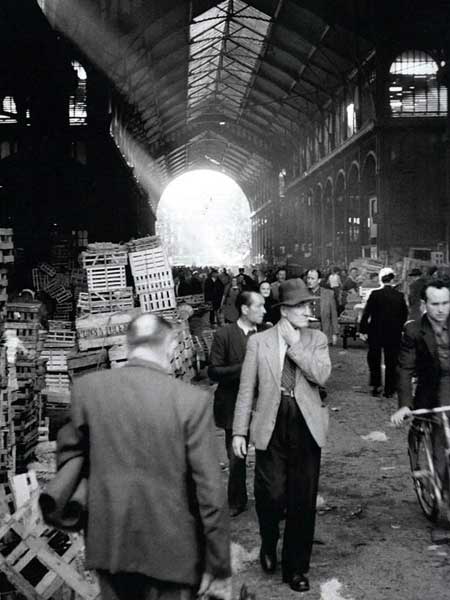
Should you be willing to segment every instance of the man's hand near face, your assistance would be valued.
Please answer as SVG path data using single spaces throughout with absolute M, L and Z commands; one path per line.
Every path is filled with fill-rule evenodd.
M 300 330 L 293 327 L 290 322 L 285 317 L 280 320 L 279 326 L 281 334 L 288 347 L 290 347 L 294 345 L 300 341 Z

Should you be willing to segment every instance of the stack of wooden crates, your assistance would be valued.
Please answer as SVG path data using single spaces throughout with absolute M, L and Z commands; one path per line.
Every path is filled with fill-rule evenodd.
M 0 347 L 0 485 L 7 481 L 9 476 L 14 475 L 16 470 L 16 459 L 15 436 L 12 406 L 15 394 L 15 391 L 10 388 L 8 384 L 8 369 L 6 347 Z

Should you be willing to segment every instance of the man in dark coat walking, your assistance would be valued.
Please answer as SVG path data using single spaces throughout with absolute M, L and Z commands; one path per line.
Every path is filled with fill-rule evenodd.
M 219 278 L 219 272 L 214 268 L 205 282 L 204 295 L 205 293 L 205 301 L 212 303 L 212 309 L 210 312 L 210 325 L 218 324 L 218 312 L 221 306 L 224 291 L 224 287 Z
M 247 505 L 246 472 L 246 460 L 236 457 L 232 449 L 232 430 L 235 404 L 239 389 L 240 376 L 249 337 L 258 330 L 262 323 L 265 312 L 263 296 L 255 292 L 246 291 L 240 293 L 236 301 L 236 306 L 239 312 L 240 316 L 236 323 L 227 324 L 216 332 L 211 349 L 208 373 L 210 379 L 218 382 L 214 402 L 214 413 L 216 426 L 225 430 L 225 439 L 227 455 L 229 460 L 228 501 L 231 517 L 236 516 L 245 510 Z
M 373 291 L 370 295 L 363 313 L 360 325 L 360 334 L 363 339 L 367 339 L 369 348 L 367 358 L 370 374 L 370 385 L 373 389 L 371 394 L 378 397 L 381 387 L 381 354 L 384 350 L 385 370 L 384 396 L 388 398 L 393 396 L 396 390 L 396 368 L 403 326 L 407 318 L 408 310 L 403 294 L 395 289 L 392 285 L 395 276 L 392 268 L 386 267 L 381 270 L 379 275 L 383 288 Z
M 89 463 L 88 525 L 86 535 L 86 565 L 98 572 L 103 600 L 145 600 L 149 598 L 184 600 L 194 598 L 197 591 L 229 600 L 231 595 L 228 518 L 222 485 L 208 394 L 174 378 L 168 371 L 176 340 L 171 324 L 156 315 L 144 314 L 136 318 L 130 325 L 128 334 L 129 360 L 123 368 L 89 374 L 75 381 L 72 396 L 72 419 L 71 434 L 59 443 L 60 455 L 78 449 Z

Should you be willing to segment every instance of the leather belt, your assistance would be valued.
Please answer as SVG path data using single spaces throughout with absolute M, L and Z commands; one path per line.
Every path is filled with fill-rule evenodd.
M 287 390 L 286 388 L 282 387 L 281 388 L 281 395 L 287 396 L 295 399 L 294 390 Z

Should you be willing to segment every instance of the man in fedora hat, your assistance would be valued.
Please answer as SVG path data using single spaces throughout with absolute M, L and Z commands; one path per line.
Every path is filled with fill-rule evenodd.
M 328 426 L 327 409 L 322 406 L 318 387 L 324 385 L 331 371 L 327 337 L 319 330 L 308 329 L 310 302 L 314 299 L 301 279 L 292 279 L 281 283 L 279 301 L 281 319 L 275 327 L 250 337 L 241 376 L 233 423 L 233 450 L 240 459 L 246 455 L 248 429 L 256 450 L 255 473 L 255 498 L 261 536 L 260 563 L 265 572 L 274 573 L 277 563 L 277 544 L 279 536 L 279 521 L 286 515 L 282 557 L 283 580 L 295 591 L 302 592 L 309 590 L 308 573 L 314 533 L 316 501 L 320 466 L 321 450 L 325 443 Z

